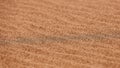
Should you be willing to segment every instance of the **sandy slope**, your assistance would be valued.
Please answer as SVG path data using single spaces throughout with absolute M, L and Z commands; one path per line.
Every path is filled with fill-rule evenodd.
M 0 68 L 120 68 L 120 0 L 0 0 Z

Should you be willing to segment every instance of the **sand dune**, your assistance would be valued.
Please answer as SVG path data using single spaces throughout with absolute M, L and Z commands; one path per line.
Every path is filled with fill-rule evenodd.
M 120 0 L 0 0 L 0 68 L 120 68 Z

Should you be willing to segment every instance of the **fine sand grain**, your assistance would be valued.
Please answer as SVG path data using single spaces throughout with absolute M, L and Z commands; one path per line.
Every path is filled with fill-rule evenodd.
M 0 0 L 0 68 L 120 68 L 120 0 Z

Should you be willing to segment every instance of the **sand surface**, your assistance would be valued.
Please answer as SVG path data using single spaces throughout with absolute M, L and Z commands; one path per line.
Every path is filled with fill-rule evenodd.
M 120 0 L 0 0 L 0 68 L 120 68 Z

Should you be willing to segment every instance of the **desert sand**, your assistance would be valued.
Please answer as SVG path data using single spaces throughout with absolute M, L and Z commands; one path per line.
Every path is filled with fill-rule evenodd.
M 120 0 L 0 0 L 0 68 L 120 68 Z

